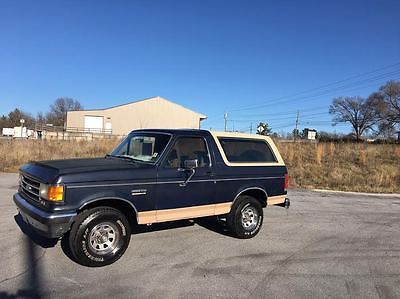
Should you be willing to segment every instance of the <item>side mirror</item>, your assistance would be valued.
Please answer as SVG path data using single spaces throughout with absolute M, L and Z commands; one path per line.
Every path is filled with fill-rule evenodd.
M 194 159 L 192 160 L 185 160 L 184 163 L 184 168 L 187 169 L 191 170 L 192 169 L 198 168 L 199 164 L 198 166 L 198 159 Z
M 195 169 L 198 168 L 198 160 L 196 159 L 192 159 L 194 160 L 185 160 L 184 163 L 184 168 L 182 169 L 178 169 L 178 171 L 183 171 L 187 172 L 189 169 L 190 173 L 189 175 L 188 173 L 186 180 L 178 185 L 182 186 L 180 187 L 185 187 L 189 182 L 194 175 L 195 173 Z

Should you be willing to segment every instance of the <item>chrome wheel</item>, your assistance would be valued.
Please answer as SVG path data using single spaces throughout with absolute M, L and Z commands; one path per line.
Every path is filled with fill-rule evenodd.
M 248 206 L 244 208 L 241 213 L 241 223 L 243 228 L 248 231 L 252 231 L 257 225 L 259 220 L 259 215 L 255 207 L 251 206 Z
M 114 251 L 118 244 L 120 238 L 118 229 L 116 225 L 110 222 L 106 222 L 95 225 L 90 232 L 89 237 L 89 245 L 91 249 L 95 252 L 100 255 L 104 255 Z

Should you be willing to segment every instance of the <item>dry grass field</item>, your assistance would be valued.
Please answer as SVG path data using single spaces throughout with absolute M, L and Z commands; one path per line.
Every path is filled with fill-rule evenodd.
M 358 191 L 365 192 L 400 193 L 400 144 L 377 144 L 325 143 L 276 143 L 288 167 L 291 187 L 304 188 L 323 188 L 335 190 Z M 41 141 L 29 140 L 0 140 L 0 171 L 7 172 L 16 172 L 20 165 L 32 160 L 58 159 L 76 157 L 98 157 L 110 152 L 120 140 L 118 139 L 105 139 L 90 141 L 59 141 L 45 140 Z
M 29 161 L 63 159 L 69 158 L 96 157 L 103 156 L 111 151 L 120 141 L 120 139 L 115 138 L 111 139 L 96 139 L 92 141 L 80 140 L 13 140 L 9 139 L 0 141 L 0 172 L 17 172 L 19 167 L 23 164 Z
M 400 193 L 400 144 L 340 143 L 276 143 L 289 169 L 290 184 L 292 187 L 307 188 L 320 188 L 336 190 L 364 192 L 393 193 Z

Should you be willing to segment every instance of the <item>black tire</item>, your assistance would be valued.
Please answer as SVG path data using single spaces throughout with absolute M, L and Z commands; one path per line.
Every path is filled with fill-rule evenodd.
M 226 220 L 227 226 L 230 232 L 234 237 L 242 239 L 247 239 L 256 236 L 261 228 L 263 221 L 263 210 L 261 205 L 259 201 L 254 198 L 250 196 L 245 195 L 243 196 L 239 196 L 235 201 L 232 207 L 230 212 L 227 216 Z
M 115 262 L 120 258 L 128 247 L 131 235 L 131 229 L 129 223 L 124 215 L 119 210 L 109 207 L 97 207 L 85 211 L 80 214 L 72 226 L 69 236 L 69 244 L 70 250 L 76 261 L 84 266 L 95 267 L 101 267 Z

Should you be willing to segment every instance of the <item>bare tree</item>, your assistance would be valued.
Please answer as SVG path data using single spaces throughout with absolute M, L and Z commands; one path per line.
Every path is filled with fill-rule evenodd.
M 35 120 L 36 125 L 41 126 L 45 125 L 47 121 L 46 117 L 43 112 L 38 112 Z
M 341 123 L 350 123 L 353 128 L 356 139 L 358 141 L 360 140 L 362 135 L 367 131 L 372 129 L 377 124 L 379 120 L 378 113 L 375 108 L 376 106 L 375 100 L 372 97 L 367 100 L 360 97 L 338 97 L 340 98 L 335 98 L 330 106 L 329 112 L 333 115 L 333 121 L 334 125 Z
M 56 126 L 63 126 L 66 120 L 67 111 L 71 111 L 82 110 L 82 106 L 80 102 L 71 98 L 63 97 L 57 99 L 56 100 L 50 107 L 50 111 L 46 114 L 47 122 L 51 123 Z
M 396 130 L 396 126 L 400 129 L 400 81 L 388 81 L 385 85 L 381 86 L 378 92 L 375 92 L 370 95 L 368 99 L 374 102 L 376 112 L 379 116 L 378 134 L 386 138 L 390 138 L 395 136 Z
M 383 100 L 386 105 L 386 117 L 388 121 L 398 125 L 400 125 L 400 81 L 395 81 L 393 80 L 388 82 L 380 88 L 379 92 L 381 95 Z
M 1 130 L 6 127 L 8 126 L 8 120 L 7 116 L 3 115 L 0 118 L 0 130 Z

